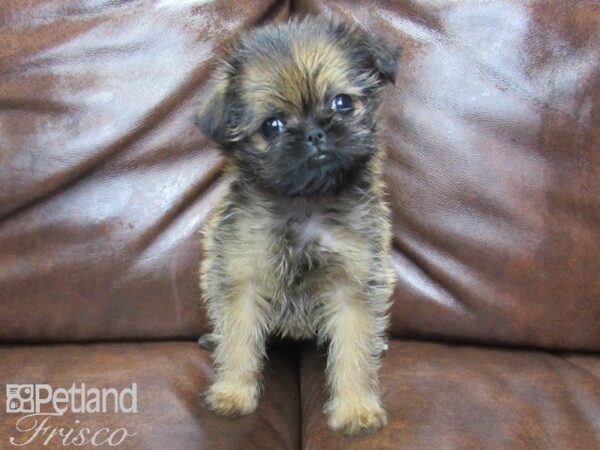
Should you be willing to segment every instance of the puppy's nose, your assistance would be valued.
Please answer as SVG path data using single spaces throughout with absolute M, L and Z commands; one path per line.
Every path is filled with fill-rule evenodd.
M 326 142 L 326 136 L 323 130 L 319 128 L 311 128 L 306 133 L 306 142 L 311 145 L 315 147 L 319 147 L 323 146 Z

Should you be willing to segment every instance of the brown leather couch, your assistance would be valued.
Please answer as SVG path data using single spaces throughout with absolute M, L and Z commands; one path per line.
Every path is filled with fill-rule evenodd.
M 115 448 L 132 449 L 600 449 L 600 4 L 595 0 L 399 1 L 210 1 L 8 0 L 0 3 L 0 390 L 7 384 L 85 385 L 121 388 L 137 383 L 139 412 L 132 414 L 66 414 L 52 418 L 52 428 L 126 428 L 134 435 Z M 393 261 L 397 276 L 390 345 L 381 369 L 382 392 L 391 421 L 379 434 L 351 439 L 328 430 L 323 414 L 323 352 L 310 344 L 281 343 L 271 348 L 260 405 L 254 414 L 236 419 L 219 417 L 201 408 L 198 396 L 212 377 L 209 354 L 194 343 L 207 329 L 197 277 L 201 248 L 200 227 L 224 189 L 219 152 L 193 127 L 193 113 L 206 92 L 217 52 L 244 29 L 297 14 L 332 11 L 380 32 L 403 46 L 400 77 L 387 93 L 381 127 L 387 154 L 386 174 L 394 227 Z M 26 433 L 15 428 L 20 415 L 0 410 L 0 449 L 12 449 L 11 436 L 21 443 Z M 25 448 L 65 448 L 57 438 L 42 446 L 45 433 Z

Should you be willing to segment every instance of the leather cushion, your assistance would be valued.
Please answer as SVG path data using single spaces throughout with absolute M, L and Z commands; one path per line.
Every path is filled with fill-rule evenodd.
M 600 447 L 600 357 L 596 355 L 556 354 L 521 350 L 493 349 L 429 343 L 405 342 L 393 340 L 380 369 L 382 394 L 389 416 L 389 424 L 378 434 L 350 439 L 328 429 L 322 410 L 324 399 L 323 381 L 324 359 L 314 348 L 307 348 L 301 363 L 301 392 L 303 416 L 302 430 L 303 448 L 314 450 L 334 450 L 459 449 L 552 450 L 556 449 L 585 450 Z
M 62 416 L 52 417 L 48 424 L 52 428 L 61 427 L 78 431 L 86 426 L 95 432 L 106 426 L 112 431 L 122 427 L 135 434 L 116 447 L 124 450 L 155 449 L 207 450 L 222 449 L 296 449 L 300 445 L 298 432 L 299 408 L 298 371 L 294 360 L 278 349 L 272 349 L 264 374 L 264 387 L 257 411 L 250 415 L 233 419 L 216 415 L 201 406 L 200 393 L 206 389 L 214 374 L 211 368 L 209 354 L 192 342 L 165 342 L 157 343 L 29 346 L 0 346 L 0 385 L 11 383 L 33 383 L 48 384 L 55 388 L 86 384 L 87 389 L 94 387 L 123 389 L 137 382 L 137 397 L 138 413 L 79 414 L 69 412 Z M 15 437 L 17 443 L 23 443 L 32 433 L 17 433 L 15 423 L 25 414 L 5 413 L 4 401 L 0 416 L 1 447 L 8 445 L 10 437 Z M 42 444 L 49 431 L 24 448 L 64 449 L 59 437 L 52 439 L 47 447 Z M 31 422 L 26 422 L 21 428 L 31 427 Z
M 600 44 L 600 8 L 597 1 L 435 1 L 372 2 L 300 0 L 299 12 L 337 13 L 377 31 L 404 48 L 396 87 L 387 90 L 382 123 L 383 141 L 388 153 L 386 172 L 394 229 L 394 264 L 398 280 L 393 311 L 392 333 L 397 336 L 417 336 L 432 339 L 490 342 L 590 350 L 600 350 L 600 236 Z
M 287 16 L 286 4 L 261 0 L 238 2 L 163 1 L 151 2 L 46 1 L 0 2 L 0 229 L 0 341 L 32 342 L 109 339 L 169 338 L 199 336 L 206 327 L 197 276 L 201 251 L 199 231 L 219 192 L 221 156 L 193 125 L 194 113 L 206 91 L 215 61 L 214 57 L 241 29 Z
M 600 10 L 594 1 L 415 1 L 407 2 L 295 1 L 294 12 L 334 11 L 386 35 L 404 48 L 399 79 L 387 92 L 381 128 L 388 155 L 386 170 L 394 229 L 394 264 L 398 280 L 392 317 L 393 335 L 590 350 L 600 350 L 600 202 L 599 108 Z M 223 191 L 217 149 L 192 126 L 193 111 L 206 92 L 216 53 L 237 33 L 252 25 L 288 16 L 288 2 L 116 2 L 31 1 L 0 4 L 0 176 L 0 341 L 26 341 L 164 338 L 197 336 L 207 329 L 197 279 L 201 224 Z

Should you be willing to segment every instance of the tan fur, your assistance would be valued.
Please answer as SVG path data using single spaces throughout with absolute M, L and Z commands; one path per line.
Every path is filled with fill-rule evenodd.
M 302 108 L 303 100 L 308 96 L 324 99 L 329 89 L 350 94 L 357 94 L 357 89 L 348 78 L 349 66 L 343 55 L 335 45 L 323 39 L 312 38 L 299 42 L 293 42 L 290 59 L 275 60 L 264 58 L 260 58 L 247 65 L 244 69 L 242 88 L 247 102 L 253 106 L 255 117 L 262 117 L 265 111 L 276 109 L 287 111 L 292 105 L 299 112 Z M 272 95 L 274 85 L 279 88 L 281 96 L 265 95 L 266 91 Z
M 378 61 L 378 54 L 396 55 L 352 28 L 341 29 L 332 23 L 307 20 L 259 32 L 220 69 L 217 85 L 203 118 L 204 128 L 220 138 L 230 151 L 227 173 L 232 185 L 203 231 L 205 255 L 201 269 L 201 286 L 214 333 L 206 340 L 215 344 L 214 359 L 216 378 L 204 396 L 207 407 L 222 415 L 249 415 L 257 405 L 267 337 L 271 335 L 301 339 L 314 339 L 329 346 L 326 370 L 329 398 L 325 407 L 331 428 L 350 434 L 374 432 L 388 421 L 380 399 L 377 373 L 386 338 L 390 300 L 394 278 L 389 258 L 391 231 L 382 178 L 382 154 L 373 135 L 377 98 L 382 85 L 378 64 L 386 68 L 386 78 L 394 64 Z M 328 121 L 324 129 L 348 134 L 344 143 L 352 142 L 353 148 L 338 143 L 334 151 L 367 154 L 348 187 L 309 195 L 290 195 L 265 188 L 265 181 L 252 178 L 267 175 L 268 181 L 292 177 L 276 163 L 281 159 L 250 168 L 244 166 L 244 157 L 257 158 L 280 154 L 269 153 L 272 143 L 260 133 L 261 124 L 272 114 L 282 114 L 290 131 Z M 333 95 L 342 93 L 354 98 L 353 114 L 324 115 Z M 360 72 L 355 65 L 373 59 L 374 69 Z M 380 53 L 355 56 L 355 46 Z M 239 115 L 232 118 L 226 115 L 228 105 Z M 214 124 L 221 124 L 227 133 L 219 133 Z M 287 147 L 287 152 L 302 151 Z
M 377 182 L 370 198 L 362 193 L 339 197 L 335 201 L 341 225 L 331 225 L 308 242 L 303 252 L 315 267 L 329 267 L 327 276 L 312 275 L 303 287 L 308 294 L 300 297 L 294 289 L 286 289 L 293 283 L 289 277 L 293 250 L 283 246 L 282 236 L 275 231 L 287 217 L 302 214 L 303 208 L 310 207 L 314 216 L 329 200 L 300 201 L 301 205 L 277 208 L 279 199 L 252 193 L 252 203 L 239 203 L 228 193 L 219 211 L 205 228 L 205 243 L 219 242 L 220 250 L 208 245 L 201 275 L 202 284 L 215 328 L 214 337 L 218 344 L 213 355 L 218 379 L 206 395 L 207 404 L 215 411 L 229 416 L 251 413 L 256 405 L 259 383 L 258 376 L 264 358 L 266 335 L 273 334 L 298 338 L 316 338 L 322 342 L 329 342 L 329 355 L 327 364 L 328 384 L 331 397 L 326 407 L 330 426 L 350 434 L 358 434 L 376 430 L 388 421 L 379 399 L 377 380 L 378 359 L 385 346 L 384 340 L 393 276 L 386 254 L 373 254 L 372 246 L 378 241 L 385 250 L 389 245 L 391 236 L 387 208 L 383 201 L 382 183 Z M 235 227 L 228 230 L 219 224 L 230 213 L 237 218 Z M 371 164 L 371 174 L 380 177 L 380 158 L 375 158 Z M 229 292 L 217 286 L 222 279 L 231 280 L 233 289 Z M 381 288 L 370 290 L 366 287 L 372 278 L 380 280 Z M 215 258 L 223 258 L 223 264 L 216 263 Z

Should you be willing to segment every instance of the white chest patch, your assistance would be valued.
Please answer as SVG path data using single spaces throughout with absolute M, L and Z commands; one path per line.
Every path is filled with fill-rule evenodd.
M 323 237 L 327 237 L 330 233 L 323 224 L 320 216 L 314 214 L 310 217 L 305 219 L 304 221 L 293 223 L 292 227 L 297 238 L 297 244 L 299 247 L 303 247 L 315 241 L 321 241 Z
M 314 243 L 318 245 L 322 250 L 334 252 L 339 248 L 339 239 L 336 235 L 335 226 L 326 223 L 322 214 L 313 212 L 310 216 L 300 219 L 293 219 L 288 223 L 291 228 L 291 233 L 294 238 L 296 249 L 301 250 Z

